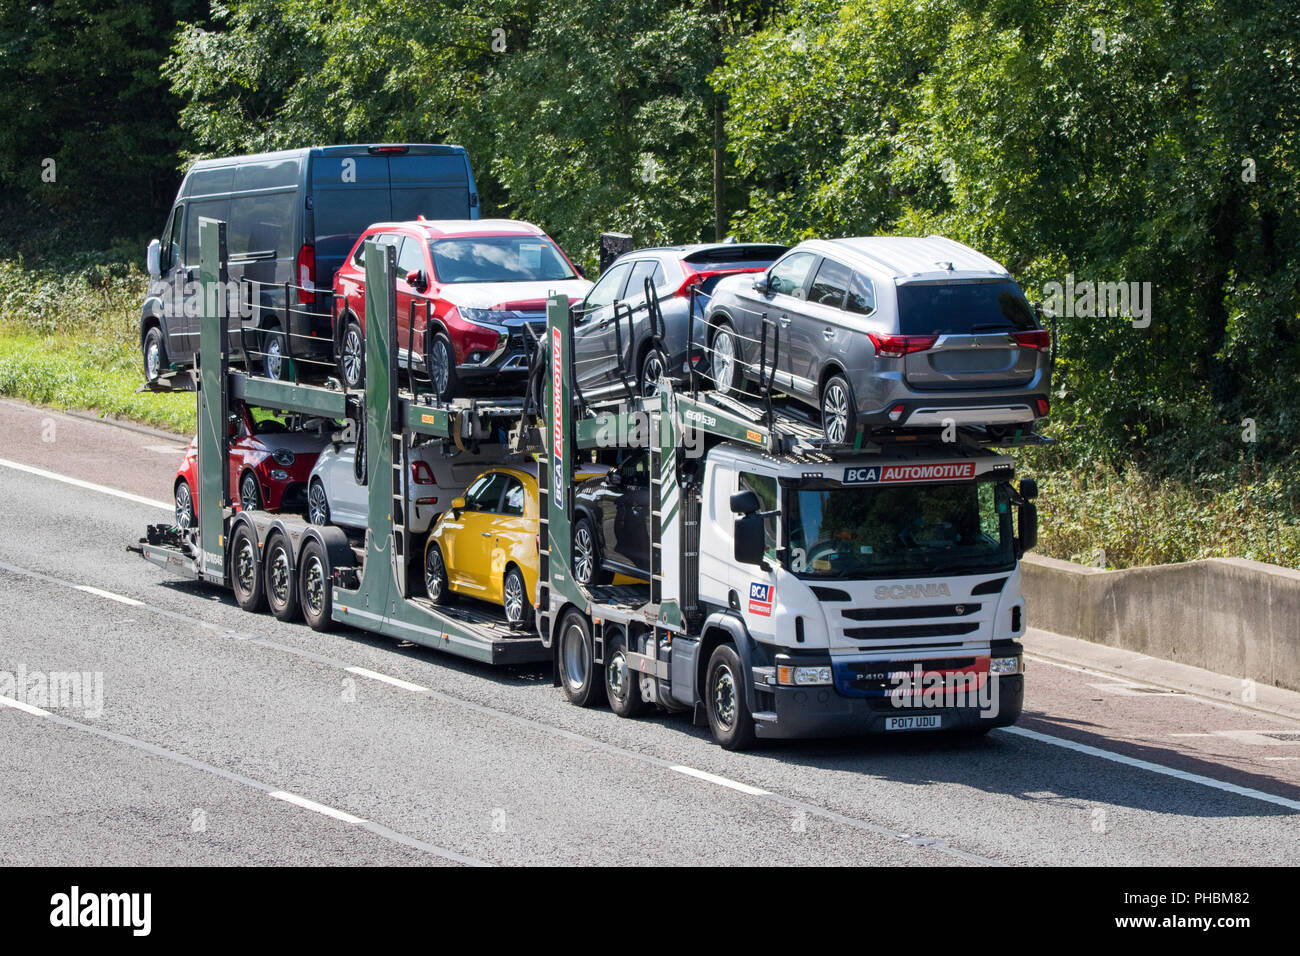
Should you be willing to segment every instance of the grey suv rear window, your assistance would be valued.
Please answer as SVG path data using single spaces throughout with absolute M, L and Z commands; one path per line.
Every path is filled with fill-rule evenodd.
M 1037 328 L 1033 312 L 1018 286 L 1012 281 L 923 284 L 904 284 L 897 287 L 900 334 L 919 335 L 936 333 L 963 334 L 1001 331 L 1025 331 Z

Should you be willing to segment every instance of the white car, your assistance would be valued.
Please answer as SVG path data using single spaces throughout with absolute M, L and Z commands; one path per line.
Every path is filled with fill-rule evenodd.
M 442 442 L 427 442 L 412 449 L 410 473 L 405 478 L 410 517 L 408 525 L 412 533 L 421 534 L 429 529 L 438 515 L 449 508 L 453 499 L 462 495 L 468 485 L 485 469 L 505 458 L 502 445 L 486 446 L 477 453 L 460 452 L 452 456 L 444 455 Z M 354 469 L 355 444 L 334 444 L 322 451 L 309 477 L 307 495 L 309 520 L 316 525 L 330 524 L 361 531 L 367 526 L 369 488 L 357 482 Z

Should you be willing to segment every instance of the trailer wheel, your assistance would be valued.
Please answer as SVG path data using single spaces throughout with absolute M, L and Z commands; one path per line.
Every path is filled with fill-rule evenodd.
M 627 644 L 625 633 L 620 629 L 612 628 L 606 631 L 604 673 L 606 694 L 610 708 L 618 716 L 628 718 L 637 716 L 648 710 L 650 705 L 642 697 L 638 673 L 628 668 L 626 656 Z
M 328 555 L 320 542 L 313 538 L 307 542 L 302 551 L 297 584 L 299 601 L 304 618 L 311 628 L 318 631 L 326 631 L 332 627 L 332 577 Z
M 709 660 L 705 685 L 702 694 L 712 734 L 716 743 L 728 750 L 743 750 L 752 745 L 755 737 L 754 721 L 747 702 L 742 661 L 732 644 L 722 644 L 715 649 Z
M 503 582 L 503 605 L 508 623 L 526 628 L 532 621 L 534 610 L 522 572 L 512 564 L 507 570 Z
M 604 696 L 605 683 L 594 663 L 594 648 L 590 625 L 585 615 L 571 608 L 560 621 L 557 655 L 562 687 L 569 701 L 579 707 L 588 707 L 598 705 Z
M 234 534 L 231 545 L 230 571 L 233 588 L 237 602 L 244 611 L 259 612 L 266 606 L 256 536 L 247 525 L 241 524 Z
M 264 584 L 268 605 L 274 616 L 279 620 L 288 622 L 297 619 L 299 611 L 299 602 L 296 579 L 290 554 L 283 535 L 277 533 L 272 537 L 271 542 L 265 549 L 263 558 L 264 572 Z

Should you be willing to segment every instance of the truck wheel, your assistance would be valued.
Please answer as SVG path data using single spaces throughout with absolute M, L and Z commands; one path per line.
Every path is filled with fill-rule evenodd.
M 834 445 L 852 442 L 857 429 L 855 400 L 851 386 L 843 375 L 836 374 L 829 379 L 823 388 L 820 402 L 822 426 L 825 438 Z
M 358 323 L 350 319 L 345 324 L 340 345 L 339 364 L 344 387 L 352 390 L 360 389 L 364 384 L 365 347 L 363 334 Z
M 158 325 L 152 325 L 145 334 L 142 346 L 142 355 L 146 382 L 156 381 L 164 370 L 168 368 L 168 358 L 162 330 Z
M 258 554 L 258 543 L 255 535 L 246 524 L 241 524 L 234 534 L 231 545 L 230 571 L 233 588 L 237 602 L 243 611 L 260 612 L 265 606 L 265 596 Z
M 440 548 L 436 542 L 430 540 L 426 548 L 425 563 L 425 578 L 426 592 L 431 602 L 440 605 L 450 604 L 452 599 L 445 563 Z
M 531 597 L 527 592 L 526 582 L 522 573 L 518 568 L 512 565 L 507 569 L 503 582 L 503 605 L 507 621 L 512 625 L 517 625 L 524 628 L 531 624 L 534 610 Z
M 319 541 L 312 539 L 307 542 L 302 551 L 297 584 L 299 603 L 305 620 L 313 630 L 326 631 L 332 627 L 332 577 L 328 555 Z
M 600 704 L 604 696 L 605 684 L 594 662 L 594 647 L 589 623 L 585 615 L 571 608 L 561 620 L 558 633 L 558 659 L 562 687 L 569 701 L 579 707 L 588 707 Z
M 634 717 L 643 713 L 651 706 L 642 698 L 639 674 L 627 667 L 625 633 L 620 629 L 610 629 L 606 631 L 604 672 L 606 694 L 611 710 L 620 717 Z
M 292 559 L 283 535 L 275 534 L 264 552 L 263 560 L 264 570 L 264 584 L 268 606 L 275 617 L 279 620 L 287 622 L 295 620 L 299 612 L 299 603 L 296 579 L 292 565 Z
M 754 721 L 746 699 L 744 669 L 738 654 L 732 644 L 723 644 L 715 649 L 709 660 L 705 685 L 702 692 L 712 734 L 716 743 L 728 750 L 743 750 L 752 745 L 755 737 Z
M 599 545 L 592 523 L 587 517 L 578 518 L 574 527 L 572 548 L 573 558 L 573 575 L 575 580 L 584 587 L 607 584 L 612 577 L 601 568 L 601 557 Z
M 449 339 L 445 334 L 438 332 L 433 337 L 430 343 L 426 360 L 426 368 L 433 390 L 438 398 L 445 400 L 455 397 L 458 386 L 454 351 Z
M 188 483 L 184 478 L 176 483 L 175 492 L 175 515 L 176 527 L 183 531 L 190 531 L 195 525 L 196 519 L 192 495 Z

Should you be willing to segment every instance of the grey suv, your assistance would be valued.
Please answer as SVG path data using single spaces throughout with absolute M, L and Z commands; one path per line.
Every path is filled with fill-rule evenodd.
M 851 441 L 860 428 L 1027 425 L 1048 412 L 1051 335 L 1041 328 L 1024 294 L 1001 265 L 964 245 L 940 236 L 922 238 L 878 237 L 804 241 L 791 250 L 762 275 L 729 277 L 719 282 L 707 307 L 708 342 L 715 387 L 723 393 L 754 392 L 763 368 L 769 369 L 774 387 L 819 410 L 824 434 L 831 443 Z M 759 354 L 765 325 L 768 338 L 766 361 Z

